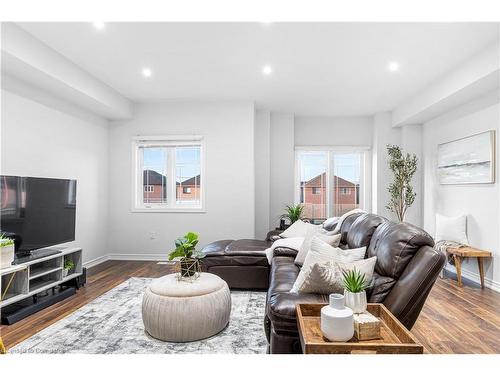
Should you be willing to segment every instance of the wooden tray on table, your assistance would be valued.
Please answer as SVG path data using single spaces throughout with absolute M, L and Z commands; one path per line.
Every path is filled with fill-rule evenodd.
M 377 339 L 360 341 L 353 337 L 350 341 L 341 343 L 328 341 L 323 335 L 320 328 L 320 314 L 321 308 L 326 304 L 297 304 L 297 321 L 303 354 L 355 354 L 359 353 L 376 354 L 423 354 L 423 347 L 410 332 L 397 319 L 384 305 L 375 303 L 368 304 L 367 311 L 381 320 L 381 337 Z

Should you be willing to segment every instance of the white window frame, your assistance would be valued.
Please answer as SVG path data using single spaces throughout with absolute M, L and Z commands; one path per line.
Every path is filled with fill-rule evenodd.
M 206 196 L 205 153 L 205 144 L 203 136 L 185 135 L 177 136 L 138 136 L 132 138 L 132 193 L 131 212 L 171 212 L 206 213 Z M 175 146 L 196 146 L 200 147 L 200 204 L 176 204 L 176 184 L 175 152 L 173 152 Z M 156 203 L 144 203 L 143 198 L 144 193 L 143 188 L 143 165 L 141 148 L 146 147 L 169 147 L 173 147 L 168 151 L 167 164 L 167 202 L 162 204 Z
M 327 194 L 326 198 L 327 218 L 333 216 L 332 208 L 335 202 L 335 198 L 331 188 L 334 183 L 331 171 L 334 170 L 333 159 L 332 155 L 335 153 L 349 153 L 358 152 L 362 154 L 361 167 L 362 169 L 360 177 L 360 195 L 359 208 L 370 212 L 371 208 L 371 146 L 296 146 L 295 149 L 294 198 L 295 204 L 300 204 L 300 170 L 298 156 L 300 152 L 328 152 L 326 171 L 326 187 Z

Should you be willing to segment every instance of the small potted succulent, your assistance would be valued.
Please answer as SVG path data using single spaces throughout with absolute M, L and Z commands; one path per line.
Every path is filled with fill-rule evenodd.
M 295 205 L 286 205 L 285 213 L 280 216 L 281 221 L 280 222 L 280 229 L 284 229 L 302 218 L 304 207 L 302 204 L 297 204 Z M 284 220 L 286 220 L 290 221 L 288 225 L 285 224 Z
M 63 269 L 63 277 L 67 277 L 71 270 L 73 270 L 75 267 L 75 265 L 73 261 L 69 259 L 65 259 Z
M 173 260 L 176 258 L 180 258 L 180 270 L 181 277 L 191 277 L 195 276 L 199 269 L 199 259 L 205 257 L 205 254 L 195 248 L 198 242 L 198 233 L 189 232 L 182 237 L 178 238 L 175 242 L 176 248 L 169 253 L 169 260 Z
M 13 261 L 14 261 L 14 248 L 15 250 L 14 240 L 5 236 L 3 235 L 5 234 L 0 234 L 0 268 L 6 268 L 11 266 Z
M 345 305 L 352 309 L 355 314 L 361 313 L 366 311 L 367 305 L 366 291 L 364 290 L 368 287 L 368 283 L 366 281 L 365 274 L 361 272 L 355 268 L 351 270 L 343 270 L 343 281 L 344 287 Z

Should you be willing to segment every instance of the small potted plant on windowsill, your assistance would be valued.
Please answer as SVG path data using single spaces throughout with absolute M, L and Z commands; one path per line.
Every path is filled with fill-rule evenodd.
M 199 269 L 199 259 L 205 257 L 205 254 L 195 248 L 198 242 L 198 233 L 188 232 L 185 236 L 178 238 L 175 242 L 176 248 L 169 253 L 169 260 L 173 260 L 178 257 L 180 261 L 180 277 L 192 277 L 196 275 Z
M 342 270 L 344 287 L 345 305 L 352 309 L 354 314 L 364 313 L 362 312 L 366 311 L 367 306 L 366 289 L 368 285 L 366 281 L 365 275 L 355 268 L 351 270 Z
M 14 250 L 15 246 L 14 244 L 14 240 L 5 236 L 2 234 L 0 234 L 0 268 L 6 268 L 11 266 L 13 261 L 14 261 Z
M 292 224 L 302 218 L 304 207 L 302 204 L 298 204 L 294 205 L 286 205 L 285 213 L 280 216 L 281 221 L 280 222 L 280 229 L 285 229 Z M 285 224 L 285 220 L 289 220 L 289 224 Z
M 75 265 L 73 261 L 69 259 L 65 259 L 63 269 L 63 278 L 67 277 L 69 275 L 70 271 L 74 269 L 75 267 Z

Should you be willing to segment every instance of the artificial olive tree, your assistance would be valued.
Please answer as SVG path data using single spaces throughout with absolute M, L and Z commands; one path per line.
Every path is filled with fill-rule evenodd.
M 394 181 L 389 185 L 388 190 L 390 194 L 390 199 L 386 207 L 387 209 L 396 214 L 397 218 L 400 222 L 404 221 L 408 209 L 415 201 L 416 195 L 411 184 L 411 181 L 417 169 L 417 165 L 418 159 L 416 155 L 407 153 L 404 155 L 399 146 L 393 145 L 387 145 L 387 149 L 389 157 L 389 167 L 394 175 Z

